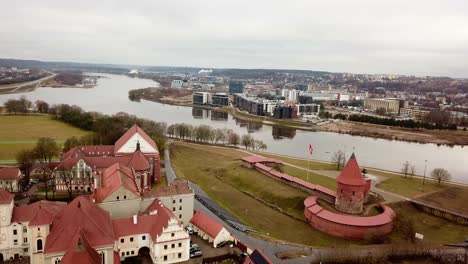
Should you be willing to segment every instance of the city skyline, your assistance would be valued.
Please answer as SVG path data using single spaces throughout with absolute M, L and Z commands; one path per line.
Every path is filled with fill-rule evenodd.
M 195 3 L 190 1 L 166 2 L 141 1 L 137 4 L 122 2 L 102 2 L 98 3 L 82 1 L 71 4 L 51 0 L 39 3 L 32 1 L 19 6 L 14 3 L 4 3 L 5 10 L 9 10 L 0 19 L 3 26 L 0 32 L 8 38 L 0 44 L 0 57 L 52 61 L 67 61 L 89 63 L 171 66 L 188 66 L 212 68 L 248 68 L 295 69 L 374 74 L 431 75 L 435 76 L 468 77 L 468 18 L 464 15 L 468 9 L 468 4 L 458 0 L 446 1 L 371 1 L 294 1 L 287 4 L 264 1 L 247 2 L 205 1 Z

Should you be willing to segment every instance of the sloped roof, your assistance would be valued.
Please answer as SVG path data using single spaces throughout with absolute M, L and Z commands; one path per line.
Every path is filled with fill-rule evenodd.
M 148 191 L 143 194 L 144 198 L 160 197 L 164 197 L 176 195 L 181 194 L 189 194 L 193 193 L 193 191 L 190 187 L 187 181 L 183 180 L 179 178 L 176 178 L 169 186 L 165 187 L 160 187 L 152 189 Z
M 95 190 L 95 198 L 98 203 L 104 200 L 115 191 L 119 188 L 123 187 L 136 195 L 140 197 L 141 196 L 136 185 L 133 173 L 131 169 L 118 163 L 116 163 L 111 166 L 103 171 L 101 178 L 101 186 Z
M 70 245 L 61 261 L 62 264 L 88 263 L 91 264 L 101 264 L 101 259 L 100 255 L 96 250 L 92 248 L 88 239 L 82 230 L 83 229 L 78 229 L 76 233 L 72 239 Z
M 14 198 L 15 195 L 3 189 L 0 189 L 0 204 L 7 204 L 11 203 Z
M 241 158 L 241 160 L 250 163 L 271 163 L 282 164 L 284 163 L 280 160 L 275 159 L 271 158 L 264 158 L 266 157 L 251 155 L 253 156 L 249 156 Z
M 362 175 L 360 168 L 358 164 L 354 152 L 343 169 L 339 175 L 337 179 L 337 182 L 342 184 L 349 185 L 358 186 L 365 185 L 366 183 Z
M 23 205 L 15 206 L 13 210 L 12 222 L 19 222 L 17 223 L 29 222 L 29 226 L 47 225 L 51 224 L 55 215 L 61 211 L 61 210 L 67 206 L 66 202 L 60 202 L 43 200 L 27 205 Z
M 134 169 L 135 170 L 139 171 L 148 170 L 150 167 L 150 165 L 147 158 L 144 156 L 140 150 L 137 150 L 132 154 L 127 166 Z
M 190 222 L 201 230 L 212 238 L 216 238 L 223 228 L 224 228 L 222 224 L 219 223 L 213 219 L 202 212 L 196 210 Z
M 172 212 L 167 208 L 156 198 L 150 206 L 149 205 L 150 210 L 147 209 L 146 214 L 137 217 L 137 224 L 133 224 L 133 216 L 127 218 L 115 219 L 111 222 L 113 222 L 114 233 L 117 238 L 125 236 L 141 234 L 147 233 L 151 235 L 154 242 L 156 239 L 163 231 L 168 225 L 169 220 L 174 216 Z
M 69 204 L 58 214 L 55 217 L 51 226 L 51 229 L 46 241 L 45 249 L 45 253 L 62 252 L 66 251 L 69 248 L 72 241 L 70 240 L 80 229 L 85 234 L 92 248 L 100 246 L 112 246 L 114 243 L 114 234 L 110 214 L 102 209 L 96 204 L 93 203 L 88 196 L 83 195 L 76 198 Z
M 5 180 L 15 180 L 21 177 L 21 172 L 19 168 L 15 167 L 0 167 L 0 179 Z
M 122 147 L 122 146 L 130 140 L 132 136 L 138 133 L 141 137 L 151 145 L 157 152 L 158 150 L 156 143 L 143 131 L 137 124 L 135 124 L 120 138 L 119 139 L 115 144 L 114 152 L 117 153 Z
M 262 252 L 257 249 L 255 249 L 249 257 L 245 260 L 243 264 L 273 264 Z

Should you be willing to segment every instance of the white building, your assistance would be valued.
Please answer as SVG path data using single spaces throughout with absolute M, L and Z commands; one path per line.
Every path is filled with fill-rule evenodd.
M 19 168 L 13 167 L 0 167 L 0 188 L 7 190 L 11 192 L 20 192 L 21 190 L 21 181 L 23 177 L 23 175 L 20 170 Z
M 183 86 L 183 81 L 181 80 L 172 80 L 171 84 L 171 88 L 181 89 Z
M 196 211 L 192 218 L 189 225 L 193 228 L 194 232 L 198 234 L 202 238 L 213 244 L 213 247 L 217 247 L 218 244 L 222 242 L 227 241 L 231 239 L 231 235 L 224 226 L 200 211 Z

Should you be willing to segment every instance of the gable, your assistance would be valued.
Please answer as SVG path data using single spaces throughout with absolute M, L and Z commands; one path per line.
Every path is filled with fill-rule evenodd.
M 137 132 L 130 137 L 130 139 L 125 142 L 120 149 L 117 150 L 116 153 L 131 153 L 135 152 L 138 141 L 140 144 L 140 149 L 142 153 L 158 153 L 158 151 L 138 132 Z
M 128 200 L 139 199 L 139 196 L 138 196 L 134 193 L 123 186 L 121 186 L 109 194 L 107 196 L 102 202 L 108 202 L 117 201 L 117 196 L 119 197 L 118 201 L 123 201 Z

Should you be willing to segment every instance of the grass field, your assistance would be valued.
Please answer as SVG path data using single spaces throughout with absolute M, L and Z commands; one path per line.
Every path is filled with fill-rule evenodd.
M 308 168 L 308 166 L 312 170 L 336 170 L 336 165 L 334 164 L 316 161 L 309 161 L 309 165 L 308 161 L 300 158 L 288 157 L 277 155 L 270 153 L 260 152 L 256 152 L 254 153 L 265 157 L 267 157 L 274 158 L 293 165 L 299 166 L 304 168 Z
M 405 178 L 402 175 L 379 171 L 369 170 L 369 173 L 374 175 L 387 177 L 386 180 L 376 185 L 376 187 L 385 190 L 409 197 L 415 197 L 434 192 L 444 190 L 450 186 L 447 184 L 443 183 L 439 186 L 435 181 L 426 180 L 424 185 L 422 184 L 423 180 L 419 178 L 415 178 L 409 177 Z
M 308 195 L 283 183 L 277 181 L 254 170 L 241 167 L 238 160 L 246 154 L 234 149 L 207 146 L 202 145 L 178 143 L 171 145 L 170 149 L 172 162 L 178 177 L 186 178 L 196 183 L 218 203 L 242 221 L 255 229 L 276 239 L 313 246 L 326 246 L 357 245 L 365 242 L 349 241 L 328 236 L 314 229 L 302 221 L 303 215 L 303 201 Z M 417 232 L 422 233 L 427 241 L 438 244 L 461 241 L 468 235 L 468 227 L 456 224 L 444 219 L 436 217 L 420 211 L 407 202 L 389 204 L 399 215 L 404 214 L 413 218 Z M 438 199 L 461 207 L 468 198 L 468 194 L 463 191 L 453 196 L 454 190 L 445 189 L 447 193 L 441 198 L 439 192 L 437 198 L 429 197 L 429 200 Z M 310 181 L 332 188 L 335 184 L 333 179 L 323 176 L 309 174 Z M 283 171 L 297 177 L 306 177 L 306 172 L 289 166 L 283 166 Z M 395 231 L 390 237 L 391 243 L 399 243 L 402 237 Z M 262 203 L 258 199 L 262 200 L 274 205 L 295 218 L 289 216 Z M 458 202 L 450 202 L 456 197 Z M 370 215 L 377 214 L 371 211 Z
M 61 144 L 68 138 L 72 136 L 80 137 L 89 133 L 91 133 L 74 127 L 59 121 L 53 120 L 48 116 L 44 115 L 0 115 L 0 122 L 1 126 L 0 133 L 0 160 L 14 160 L 17 152 L 24 149 L 29 149 L 33 147 L 38 138 L 43 137 L 49 137 L 55 139 L 57 143 Z
M 214 200 L 242 221 L 256 230 L 273 238 L 306 245 L 327 246 L 356 244 L 360 242 L 343 240 L 326 235 L 312 228 L 303 221 L 303 202 L 308 194 L 273 179 L 254 170 L 241 167 L 239 159 L 246 154 L 233 149 L 212 147 L 203 145 L 177 143 L 171 145 L 170 152 L 173 165 L 178 177 L 186 178 L 200 186 Z M 263 203 L 259 199 L 286 211 L 291 217 Z
M 407 202 L 401 202 L 388 205 L 393 208 L 397 215 L 400 214 L 404 214 L 414 221 L 416 232 L 424 235 L 424 241 L 429 241 L 442 244 L 445 243 L 462 242 L 468 236 L 468 226 L 459 225 L 438 217 L 435 217 L 429 214 L 421 212 L 412 205 Z M 396 242 L 400 241 L 399 234 L 396 232 L 392 232 L 391 239 Z

